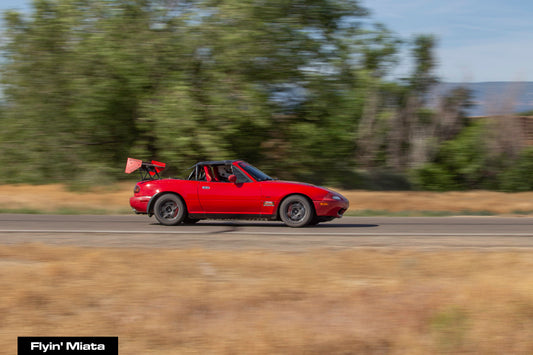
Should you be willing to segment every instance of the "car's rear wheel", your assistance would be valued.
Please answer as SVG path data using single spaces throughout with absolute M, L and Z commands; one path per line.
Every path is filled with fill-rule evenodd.
M 161 224 L 171 226 L 180 224 L 184 219 L 186 215 L 186 208 L 184 203 L 180 197 L 176 195 L 172 194 L 165 194 L 160 197 L 156 200 L 154 207 L 154 214 L 156 218 Z
M 281 204 L 280 207 L 280 218 L 287 226 L 292 227 L 302 227 L 307 225 L 313 220 L 314 214 L 314 210 L 310 202 L 306 197 L 299 195 L 288 196 Z

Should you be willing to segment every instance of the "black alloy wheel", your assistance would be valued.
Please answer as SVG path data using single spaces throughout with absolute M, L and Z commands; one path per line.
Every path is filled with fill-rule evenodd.
M 307 198 L 303 196 L 299 195 L 288 196 L 281 204 L 280 207 L 280 218 L 287 226 L 292 227 L 302 227 L 307 225 L 313 220 L 314 216 L 314 210 L 311 204 Z
M 177 225 L 181 223 L 184 219 L 186 215 L 186 208 L 184 203 L 180 197 L 176 195 L 172 194 L 165 194 L 158 198 L 154 206 L 154 214 L 159 222 L 164 225 L 171 226 Z

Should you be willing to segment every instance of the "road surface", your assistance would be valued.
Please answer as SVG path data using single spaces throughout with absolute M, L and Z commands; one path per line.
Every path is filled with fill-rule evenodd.
M 0 214 L 0 244 L 15 244 L 33 242 L 58 245 L 69 245 L 103 247 L 245 249 L 262 249 L 292 251 L 300 251 L 317 248 L 339 249 L 369 247 L 378 248 L 424 248 L 428 249 L 457 248 L 500 249 L 533 248 L 533 218 L 476 217 L 348 217 L 311 227 L 291 229 L 278 222 L 250 221 L 201 221 L 197 224 L 171 227 L 159 225 L 155 219 L 143 215 L 117 216 Z

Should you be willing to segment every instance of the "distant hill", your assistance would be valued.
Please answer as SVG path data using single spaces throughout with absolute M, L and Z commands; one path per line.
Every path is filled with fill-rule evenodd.
M 481 116 L 524 112 L 529 111 L 533 111 L 533 82 L 480 82 L 476 83 L 441 83 L 435 91 L 435 97 L 439 97 L 453 88 L 460 86 L 466 87 L 472 91 L 474 106 L 470 110 L 470 116 Z

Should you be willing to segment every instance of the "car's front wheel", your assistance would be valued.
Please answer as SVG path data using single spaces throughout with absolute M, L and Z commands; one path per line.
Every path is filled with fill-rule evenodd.
M 303 196 L 299 195 L 288 196 L 281 204 L 280 207 L 280 218 L 287 226 L 292 227 L 302 227 L 307 225 L 313 220 L 314 214 L 314 210 L 309 200 Z
M 176 195 L 172 194 L 165 194 L 160 197 L 156 200 L 154 207 L 154 214 L 156 218 L 161 224 L 169 226 L 177 225 L 181 223 L 184 219 L 186 215 L 186 208 L 184 203 L 180 197 Z

